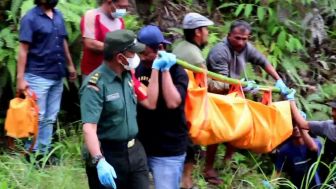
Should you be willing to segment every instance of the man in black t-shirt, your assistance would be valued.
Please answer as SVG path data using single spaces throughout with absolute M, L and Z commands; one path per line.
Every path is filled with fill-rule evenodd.
M 160 50 L 164 50 L 164 45 L 169 44 L 164 38 L 159 28 L 153 25 L 149 25 L 142 28 L 138 34 L 138 41 L 146 45 L 146 49 L 141 56 L 141 62 L 136 71 L 136 76 L 141 83 L 147 86 L 149 79 L 153 79 L 151 75 L 154 69 L 153 64 L 154 59 L 158 56 L 166 55 L 170 57 L 171 62 L 167 62 L 166 66 L 160 69 L 158 80 L 159 84 L 158 91 L 159 91 L 156 106 L 151 110 L 138 104 L 137 118 L 139 127 L 139 137 L 145 148 L 148 158 L 148 162 L 149 168 L 153 175 L 154 179 L 155 188 L 164 189 L 174 189 L 179 188 L 186 152 L 188 135 L 184 109 L 188 83 L 188 78 L 186 73 L 182 67 L 176 64 L 176 59 L 174 55 Z

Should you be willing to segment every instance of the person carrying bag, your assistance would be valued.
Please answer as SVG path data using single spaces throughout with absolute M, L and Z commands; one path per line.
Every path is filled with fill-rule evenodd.
M 37 136 L 38 132 L 38 115 L 39 109 L 36 101 L 37 99 L 35 93 L 29 90 L 26 90 L 23 92 L 24 98 L 21 98 L 21 94 L 18 93 L 16 97 L 10 101 L 9 110 L 8 108 L 5 123 L 5 127 L 6 135 L 13 138 L 19 139 L 33 137 L 33 141 L 29 151 L 31 151 L 36 141 Z

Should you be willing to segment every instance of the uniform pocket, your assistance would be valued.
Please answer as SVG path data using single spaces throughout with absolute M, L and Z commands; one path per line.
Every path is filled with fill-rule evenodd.
M 107 95 L 105 101 L 106 99 L 105 111 L 109 113 L 108 114 L 113 123 L 117 125 L 118 124 L 119 124 L 124 120 L 125 108 L 126 108 L 124 104 L 123 99 L 120 95 L 119 93 L 114 93 L 116 94 Z M 116 96 L 113 96 L 114 95 Z

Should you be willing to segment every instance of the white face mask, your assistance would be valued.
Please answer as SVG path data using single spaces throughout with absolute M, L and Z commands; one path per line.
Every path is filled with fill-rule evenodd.
M 124 17 L 127 13 L 126 9 L 116 9 L 115 12 L 112 12 L 111 15 L 113 18 L 120 18 Z
M 136 54 L 135 53 L 134 57 L 130 58 L 126 58 L 128 62 L 128 65 L 123 64 L 121 63 L 125 70 L 129 70 L 137 68 L 140 63 L 140 57 Z

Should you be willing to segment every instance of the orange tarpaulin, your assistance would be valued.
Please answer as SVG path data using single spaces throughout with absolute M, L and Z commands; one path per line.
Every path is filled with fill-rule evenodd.
M 205 145 L 227 142 L 238 148 L 247 149 L 258 152 L 269 152 L 289 137 L 292 132 L 292 126 L 289 102 L 285 101 L 273 103 L 269 105 L 265 105 L 261 103 L 252 101 L 239 96 L 239 91 L 228 95 L 220 95 L 207 92 L 206 77 L 202 74 L 196 74 L 195 78 L 193 72 L 187 71 L 189 78 L 189 83 L 185 109 L 186 116 L 189 127 L 189 134 L 194 143 L 198 144 Z

